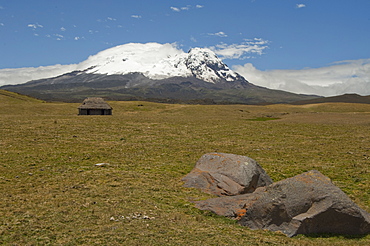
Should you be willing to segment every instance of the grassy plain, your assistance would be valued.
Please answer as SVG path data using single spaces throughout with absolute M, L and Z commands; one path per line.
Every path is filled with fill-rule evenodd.
M 235 221 L 195 209 L 191 201 L 211 197 L 197 190 L 182 187 L 180 179 L 190 171 L 200 156 L 213 151 L 246 155 L 258 161 L 275 182 L 312 169 L 318 170 L 328 177 L 366 211 L 370 212 L 370 105 L 360 104 L 328 104 L 297 106 L 281 105 L 260 106 L 234 105 L 221 106 L 161 104 L 145 102 L 109 102 L 114 109 L 112 116 L 77 116 L 77 103 L 46 103 L 31 99 L 0 93 L 0 244 L 5 245 L 370 245 L 370 236 L 360 237 L 327 235 L 287 237 L 283 234 L 266 231 L 253 231 L 237 225 Z M 109 163 L 109 165 L 94 166 L 98 163 Z

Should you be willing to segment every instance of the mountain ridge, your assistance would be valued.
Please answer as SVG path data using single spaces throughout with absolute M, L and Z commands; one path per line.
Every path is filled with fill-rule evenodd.
M 325 97 L 307 100 L 299 101 L 291 103 L 291 104 L 298 105 L 312 104 L 329 103 L 355 103 L 366 104 L 370 104 L 370 96 L 362 96 L 355 93 L 346 93 L 346 94 L 329 97 Z
M 194 77 L 175 77 L 159 80 L 153 80 L 146 77 L 140 73 L 134 73 L 123 75 L 113 75 L 91 74 L 83 73 L 75 71 L 57 77 L 32 81 L 25 84 L 5 86 L 1 87 L 3 89 L 35 97 L 47 101 L 79 102 L 86 97 L 95 96 L 102 97 L 108 100 L 145 100 L 163 102 L 194 103 L 207 104 L 227 104 L 231 103 L 252 104 L 283 103 L 287 103 L 307 99 L 317 98 L 317 96 L 300 95 L 283 91 L 273 90 L 262 87 L 256 86 L 243 80 L 231 82 L 214 84 L 200 80 Z

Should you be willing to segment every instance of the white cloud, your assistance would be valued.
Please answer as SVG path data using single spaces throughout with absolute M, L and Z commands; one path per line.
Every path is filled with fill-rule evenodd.
M 180 9 L 176 7 L 170 7 L 170 9 L 176 12 L 180 12 Z
M 43 26 L 37 23 L 35 24 L 28 24 L 27 26 L 34 29 L 41 28 L 43 28 Z
M 221 31 L 220 32 L 214 33 L 208 33 L 208 35 L 213 36 L 223 37 L 227 37 L 227 34 Z
M 256 38 L 251 40 L 247 39 L 243 42 L 239 44 L 233 44 L 229 45 L 224 43 L 219 44 L 215 46 L 210 47 L 210 49 L 214 51 L 220 58 L 225 59 L 242 59 L 251 58 L 250 54 L 262 55 L 264 50 L 269 47 L 267 46 L 269 42 L 269 41 L 258 38 Z
M 4 23 L 0 23 L 0 26 L 4 26 Z
M 23 68 L 9 69 L 0 69 L 0 86 L 10 84 L 17 84 L 24 83 L 28 81 L 39 79 L 52 77 L 56 76 L 75 70 L 77 66 L 75 63 L 71 65 L 58 65 L 34 68 L 34 67 Z
M 311 68 L 299 70 L 277 70 L 263 71 L 256 69 L 250 62 L 242 66 L 238 65 L 233 67 L 234 70 L 244 76 L 251 83 L 273 89 L 277 89 L 296 93 L 309 94 L 313 94 L 325 96 L 330 96 L 339 95 L 347 93 L 356 93 L 360 95 L 370 95 L 370 59 L 362 59 L 358 60 L 353 60 L 338 62 L 326 67 L 316 68 Z
M 66 28 L 62 27 L 59 29 L 62 31 L 66 31 Z
M 185 7 L 181 7 L 181 10 L 189 10 L 191 6 L 189 5 Z
M 131 15 L 132 18 L 138 18 L 136 19 L 141 18 L 143 17 L 139 15 Z
M 170 9 L 176 12 L 185 11 L 187 11 L 195 7 L 191 5 L 186 5 L 188 6 L 178 7 L 170 7 Z M 195 8 L 200 9 L 198 8 L 202 8 L 205 6 L 200 5 L 196 5 Z
M 297 9 L 298 8 L 303 8 L 307 6 L 304 4 L 296 4 Z
M 64 36 L 60 34 L 55 34 L 53 35 L 57 38 L 55 39 L 59 41 L 65 38 L 64 37 Z

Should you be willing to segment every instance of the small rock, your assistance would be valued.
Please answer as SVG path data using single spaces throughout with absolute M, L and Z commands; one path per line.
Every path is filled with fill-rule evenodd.
M 107 166 L 110 164 L 108 163 L 99 163 L 95 164 L 95 166 Z

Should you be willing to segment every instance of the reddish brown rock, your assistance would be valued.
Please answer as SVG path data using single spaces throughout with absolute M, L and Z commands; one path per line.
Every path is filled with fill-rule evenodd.
M 204 155 L 200 158 L 191 172 L 182 179 L 185 183 L 184 186 L 187 187 L 197 188 L 207 193 L 219 196 L 231 196 L 253 192 L 258 187 L 265 186 L 272 183 L 271 179 L 256 161 L 248 157 L 234 154 L 216 153 L 210 153 Z
M 214 198 L 209 199 L 195 202 L 195 207 L 196 207 L 202 210 L 207 210 L 212 212 L 218 215 L 223 216 L 234 218 L 241 218 L 243 214 L 246 214 L 246 207 L 252 204 L 260 198 L 265 190 L 264 186 L 256 189 L 254 193 L 251 193 L 233 196 L 226 196 Z
M 267 229 L 273 231 L 280 231 L 291 237 L 300 234 L 323 233 L 346 234 L 370 234 L 370 214 L 360 208 L 342 191 L 331 182 L 331 180 L 317 171 L 311 171 L 277 182 L 265 187 L 258 188 L 254 193 L 250 194 L 239 195 L 231 197 L 222 197 L 196 202 L 196 207 L 203 210 L 209 210 L 219 215 L 237 218 L 240 224 L 248 227 L 252 229 Z

